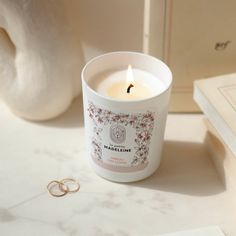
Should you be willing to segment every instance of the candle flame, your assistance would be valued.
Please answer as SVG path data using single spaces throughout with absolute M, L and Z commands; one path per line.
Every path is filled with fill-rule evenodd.
M 129 63 L 129 65 L 127 71 L 126 80 L 127 84 L 133 84 L 134 82 L 134 77 L 132 67 Z

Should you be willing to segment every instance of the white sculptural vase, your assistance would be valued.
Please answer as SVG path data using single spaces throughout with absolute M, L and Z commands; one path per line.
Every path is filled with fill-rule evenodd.
M 45 120 L 57 116 L 66 110 L 73 100 L 81 92 L 80 77 L 80 71 L 83 63 L 83 59 L 77 31 L 75 26 L 68 16 L 66 4 L 73 3 L 61 0 L 57 1 L 46 1 L 48 0 L 36 1 L 31 0 L 27 1 L 20 0 L 18 1 L 9 0 L 9 1 L 0 0 L 0 97 L 9 107 L 14 113 L 24 118 L 32 120 Z

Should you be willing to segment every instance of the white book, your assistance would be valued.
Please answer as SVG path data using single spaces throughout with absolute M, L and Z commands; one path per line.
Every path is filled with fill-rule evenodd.
M 210 121 L 226 144 L 230 149 L 236 157 L 236 73 L 233 74 L 225 75 L 207 79 L 202 80 L 198 80 L 194 82 L 194 99 L 197 103 L 206 116 Z
M 205 228 L 201 228 L 193 230 L 183 231 L 169 234 L 165 234 L 161 236 L 225 236 L 222 231 L 221 231 L 219 227 L 209 227 Z
M 209 120 L 205 119 L 204 122 L 207 128 L 207 134 L 205 140 L 205 142 L 210 153 L 214 164 L 219 175 L 227 191 L 231 191 L 236 192 L 236 181 L 235 183 L 236 175 L 236 158 L 228 147 L 219 135 L 215 128 L 212 125 Z

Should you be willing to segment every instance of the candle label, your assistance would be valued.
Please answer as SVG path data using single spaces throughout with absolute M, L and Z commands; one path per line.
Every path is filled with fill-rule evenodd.
M 89 118 L 91 123 L 89 125 L 91 129 L 91 155 L 94 162 L 98 165 L 109 170 L 119 172 L 132 172 L 142 170 L 147 166 L 149 162 L 148 158 L 149 148 L 151 142 L 152 134 L 154 127 L 154 112 L 147 111 L 143 113 L 134 113 L 130 114 L 120 113 L 116 113 L 112 111 L 100 108 L 96 106 L 91 102 L 89 102 L 87 111 L 88 111 Z

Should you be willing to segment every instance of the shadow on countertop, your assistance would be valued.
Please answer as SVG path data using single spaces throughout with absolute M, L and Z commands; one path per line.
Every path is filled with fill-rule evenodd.
M 46 121 L 38 122 L 36 123 L 35 121 L 35 124 L 44 126 L 48 126 L 58 128 L 72 128 L 81 127 L 84 125 L 83 114 L 83 107 L 82 94 L 81 94 L 73 101 L 71 105 L 64 113 L 57 117 L 53 119 Z
M 206 148 L 204 143 L 179 142 L 173 141 L 166 141 L 164 145 L 163 156 L 161 164 L 157 171 L 153 175 L 148 178 L 138 182 L 127 184 L 129 185 L 138 187 L 154 189 L 162 191 L 178 193 L 187 195 L 200 196 L 208 196 L 218 194 L 225 191 L 224 185 L 222 183 L 209 156 Z

